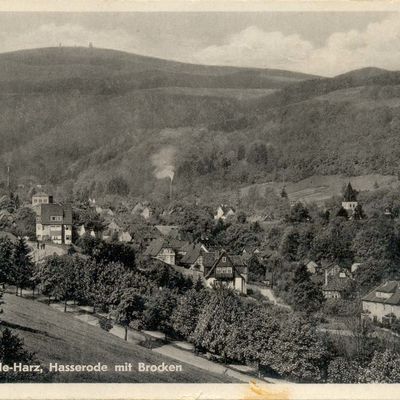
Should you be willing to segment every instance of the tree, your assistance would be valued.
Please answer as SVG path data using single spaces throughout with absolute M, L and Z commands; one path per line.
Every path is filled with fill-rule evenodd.
M 353 259 L 352 242 L 354 233 L 352 231 L 350 226 L 351 222 L 346 221 L 341 218 L 335 218 L 329 222 L 329 224 L 316 234 L 312 242 L 310 254 L 315 261 L 327 260 L 331 262 L 344 263 L 349 263 Z
M 109 307 L 114 304 L 118 304 L 120 300 L 119 296 L 128 280 L 126 271 L 123 265 L 119 263 L 100 263 L 94 260 L 86 262 L 85 275 L 86 293 L 89 301 L 93 308 L 94 313 L 98 307 L 103 311 L 108 311 Z
M 76 298 L 79 290 L 84 283 L 84 278 L 76 270 L 81 270 L 80 263 L 74 263 L 77 259 L 67 255 L 63 256 L 50 256 L 43 264 L 39 266 L 38 271 L 36 275 L 37 279 L 41 282 L 43 294 L 49 296 L 49 303 L 52 296 L 58 299 L 64 300 L 64 312 L 67 312 L 67 301 Z
M 290 213 L 287 219 L 288 222 L 293 223 L 307 222 L 311 220 L 308 209 L 300 202 L 295 203 L 290 210 Z
M 340 207 L 340 208 L 336 215 L 337 217 L 341 217 L 346 219 L 350 218 L 349 217 L 348 211 L 343 207 Z
M 255 142 L 251 144 L 247 154 L 247 160 L 250 164 L 251 163 L 263 165 L 267 165 L 268 161 L 268 151 L 266 146 L 265 143 L 261 142 Z
M 248 276 L 250 281 L 259 282 L 261 282 L 265 280 L 266 270 L 266 266 L 262 264 L 257 256 L 254 255 L 249 259 L 248 264 Z
M 30 250 L 28 246 L 23 238 L 19 238 L 15 246 L 12 258 L 13 268 L 13 282 L 16 287 L 16 293 L 18 296 L 18 289 L 20 289 L 20 293 L 22 297 L 22 289 L 31 286 L 31 280 L 33 276 L 33 264 L 30 257 Z
M 316 332 L 315 326 L 308 321 L 297 315 L 293 315 L 288 318 L 281 318 L 280 334 L 275 336 L 269 353 L 268 364 L 281 375 L 305 382 L 313 382 L 324 381 L 326 375 L 326 371 L 330 356 L 323 342 L 319 337 Z
M 15 225 L 13 228 L 13 232 L 20 236 L 24 237 L 27 236 L 32 240 L 36 238 L 36 216 L 33 210 L 27 207 L 18 208 L 14 217 Z
M 27 365 L 35 363 L 34 354 L 27 351 L 24 347 L 24 343 L 19 337 L 14 335 L 7 327 L 0 332 L 0 362 L 4 365 L 9 365 L 11 366 L 15 363 L 22 363 Z M 33 374 L 13 372 L 0 372 L 0 382 L 12 382 L 30 379 L 33 379 Z
M 297 260 L 297 253 L 298 251 L 300 238 L 298 230 L 296 227 L 289 227 L 285 229 L 285 230 L 282 236 L 279 248 L 281 255 L 291 262 Z
M 365 214 L 361 205 L 359 204 L 358 203 L 354 210 L 353 217 L 354 220 L 361 220 L 365 218 Z
M 400 354 L 388 349 L 383 352 L 375 352 L 373 357 L 371 361 L 367 367 L 362 370 L 360 380 L 363 383 L 400 383 Z
M 190 289 L 183 295 L 178 298 L 177 304 L 172 314 L 171 319 L 173 330 L 178 334 L 187 340 L 192 340 L 192 335 L 197 325 L 200 313 L 209 297 L 208 290 L 200 290 Z
M 193 341 L 196 347 L 202 349 L 206 349 L 211 352 L 221 355 L 226 358 L 228 356 L 227 349 L 227 341 L 228 335 L 235 322 L 240 314 L 241 306 L 239 297 L 231 290 L 223 288 L 218 288 L 213 291 L 210 299 L 201 312 L 197 326 L 193 334 Z
M 3 286 L 7 283 L 13 283 L 13 270 L 12 265 L 14 249 L 14 244 L 7 238 L 0 238 L 0 281 L 3 285 Z
M 255 364 L 262 369 L 268 369 L 270 362 L 269 355 L 275 338 L 279 333 L 280 327 L 278 323 L 279 313 L 274 314 L 272 310 L 258 304 L 250 303 L 244 303 L 238 311 L 237 317 L 230 329 L 227 338 L 227 358 L 235 360 L 245 363 Z
M 137 293 L 135 289 L 125 289 L 120 297 L 120 301 L 115 310 L 115 318 L 116 322 L 124 326 L 125 332 L 124 339 L 127 340 L 128 328 L 131 322 L 141 317 L 144 307 L 144 302 L 142 297 Z
M 354 239 L 352 245 L 352 249 L 356 258 L 360 260 L 372 259 L 375 260 L 386 260 L 395 267 L 400 259 L 400 247 L 398 237 L 396 233 L 393 221 L 387 219 L 377 218 L 375 219 L 370 219 L 367 224 L 363 226 L 363 228 L 359 230 Z
M 146 328 L 160 330 L 169 334 L 173 333 L 171 317 L 177 303 L 177 290 L 173 290 L 166 288 L 161 288 L 161 289 L 154 291 L 152 295 L 148 296 L 143 314 L 143 323 Z
M 343 357 L 336 357 L 329 363 L 328 370 L 327 383 L 339 383 L 344 384 L 353 383 L 357 383 L 359 379 L 359 373 L 360 367 L 358 363 L 354 361 L 347 359 Z
M 291 292 L 292 297 L 293 301 L 293 306 L 295 310 L 309 313 L 310 312 L 314 312 L 320 309 L 324 301 L 324 297 L 320 287 L 311 281 L 311 276 L 304 264 L 301 264 L 296 268 L 293 279 L 293 284 Z
M 110 179 L 107 185 L 107 190 L 109 194 L 125 196 L 129 194 L 129 186 L 128 184 L 122 176 L 117 176 Z

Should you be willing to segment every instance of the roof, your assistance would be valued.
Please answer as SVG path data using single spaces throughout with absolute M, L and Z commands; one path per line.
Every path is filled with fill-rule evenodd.
M 182 248 L 182 251 L 186 251 L 186 254 L 182 257 L 181 262 L 181 263 L 186 264 L 190 264 L 188 265 L 195 263 L 196 261 L 202 253 L 203 252 L 201 244 L 188 244 Z
M 233 266 L 239 274 L 245 273 L 246 264 L 242 257 L 237 255 L 232 255 L 228 254 L 224 249 L 220 252 L 205 253 L 203 256 L 203 265 L 208 271 L 206 275 L 206 279 L 209 276 L 217 264 L 221 257 L 226 256 L 232 262 Z
M 362 298 L 363 301 L 375 302 L 380 303 L 395 305 L 400 305 L 400 281 L 387 281 L 372 290 L 372 291 Z M 389 297 L 378 297 L 377 292 L 387 293 Z
M 162 235 L 167 236 L 172 236 L 176 238 L 177 237 L 179 232 L 180 226 L 176 225 L 156 225 L 155 227 Z
M 352 187 L 350 182 L 349 182 L 346 188 L 343 196 L 343 200 L 347 202 L 356 201 L 357 201 L 357 191 L 355 191 Z
M 224 251 L 220 252 L 213 252 L 205 253 L 203 256 L 203 263 L 205 267 L 212 267 L 217 260 L 218 262 L 218 260 Z M 246 266 L 244 259 L 241 256 L 235 255 L 226 254 L 230 259 L 235 266 L 241 267 Z
M 221 204 L 219 207 L 221 208 L 224 214 L 226 214 L 230 211 L 235 212 L 235 209 L 232 207 L 225 205 Z
M 62 224 L 72 225 L 72 210 L 71 206 L 64 206 L 60 204 L 49 204 L 41 204 L 38 210 L 38 215 L 40 219 L 40 223 L 45 225 L 48 224 L 55 224 L 55 221 L 50 221 L 50 216 L 62 216 Z
M 158 255 L 163 248 L 171 248 L 175 251 L 182 251 L 182 250 L 187 244 L 187 242 L 174 239 L 170 239 L 160 238 L 152 241 L 147 248 L 144 253 L 144 255 L 146 255 L 154 257 Z
M 308 261 L 310 262 L 307 262 L 306 266 L 308 267 L 312 267 L 317 268 L 318 266 L 318 264 L 317 263 L 313 261 Z
M 346 277 L 340 278 L 342 277 L 335 276 L 329 278 L 327 284 L 322 287 L 323 292 L 324 291 L 338 291 L 340 292 L 349 288 L 349 286 L 352 280 L 350 278 Z

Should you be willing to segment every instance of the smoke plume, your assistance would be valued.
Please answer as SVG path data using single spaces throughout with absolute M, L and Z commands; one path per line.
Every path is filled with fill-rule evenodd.
M 175 162 L 176 150 L 173 146 L 168 146 L 163 148 L 157 153 L 152 156 L 151 159 L 153 166 L 155 167 L 154 174 L 157 179 L 161 179 L 168 178 L 172 181 L 174 177 L 175 169 Z

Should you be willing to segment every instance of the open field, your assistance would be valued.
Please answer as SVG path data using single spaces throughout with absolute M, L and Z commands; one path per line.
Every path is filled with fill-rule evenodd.
M 292 182 L 270 182 L 248 186 L 241 189 L 241 196 L 246 195 L 251 187 L 257 187 L 262 195 L 267 187 L 271 188 L 279 194 L 284 185 L 289 198 L 292 203 L 299 201 L 306 203 L 314 202 L 320 204 L 334 196 L 341 196 L 344 186 L 350 181 L 354 188 L 359 191 L 372 191 L 377 189 L 373 186 L 377 183 L 379 188 L 391 187 L 394 188 L 399 186 L 399 182 L 396 176 L 391 175 L 370 174 L 351 177 L 340 175 L 313 176 L 294 183 Z
M 175 360 L 162 356 L 142 347 L 132 343 L 128 343 L 113 335 L 79 320 L 69 313 L 65 314 L 37 301 L 22 298 L 9 294 L 5 294 L 4 314 L 1 315 L 5 325 L 9 327 L 24 340 L 27 349 L 35 353 L 44 366 L 48 366 L 49 362 L 63 364 L 94 364 L 100 362 L 108 365 L 110 371 L 98 373 L 63 373 L 56 376 L 56 382 L 106 382 L 145 383 L 149 382 L 206 383 L 233 382 L 235 379 L 207 372 L 182 363 L 182 372 L 164 373 L 137 372 L 137 363 L 142 362 L 148 364 L 160 364 L 164 362 L 168 364 L 178 364 Z M 133 364 L 134 372 L 114 372 L 114 365 L 121 364 L 128 362 Z

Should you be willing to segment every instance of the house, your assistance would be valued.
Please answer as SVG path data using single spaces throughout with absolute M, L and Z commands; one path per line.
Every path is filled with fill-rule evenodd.
M 351 272 L 352 274 L 358 270 L 362 265 L 362 263 L 353 263 L 351 266 Z
M 392 315 L 400 319 L 400 281 L 386 281 L 374 289 L 362 298 L 362 303 L 363 317 L 367 317 L 380 322 L 387 316 Z
M 82 225 L 78 226 L 77 229 L 77 233 L 79 237 L 81 237 L 85 235 L 86 233 L 86 229 L 83 223 Z
M 146 220 L 149 220 L 152 214 L 152 212 L 150 208 L 146 205 L 140 202 L 135 205 L 135 206 L 132 210 L 131 214 L 134 215 L 139 215 Z
M 170 237 L 175 239 L 179 239 L 180 237 L 180 226 L 176 225 L 155 225 L 155 227 L 160 234 L 165 237 Z
M 226 205 L 222 205 L 222 203 L 217 209 L 215 216 L 214 214 L 214 219 L 217 220 L 224 220 L 235 215 L 236 212 L 235 209 Z
M 123 231 L 121 231 L 118 235 L 118 240 L 121 242 L 127 243 L 132 241 L 132 237 L 129 232 Z
M 102 234 L 102 238 L 105 240 L 109 239 L 115 235 L 118 236 L 120 233 L 122 229 L 120 227 L 115 221 L 111 221 L 106 227 L 106 228 Z
M 49 204 L 53 203 L 53 196 L 47 194 L 43 192 L 41 192 L 34 194 L 32 197 L 32 206 L 36 206 L 42 204 Z
M 189 244 L 181 249 L 187 253 L 183 255 L 181 261 L 180 259 L 180 264 L 188 268 L 195 269 L 200 271 L 204 273 L 203 255 L 208 252 L 205 246 L 200 243 L 196 244 Z
M 312 261 L 307 262 L 306 265 L 307 271 L 312 274 L 314 274 L 318 272 L 320 268 L 318 264 L 311 260 Z
M 36 212 L 36 236 L 38 241 L 50 241 L 57 244 L 72 244 L 72 208 L 69 206 L 64 206 L 60 204 L 48 203 L 38 205 Z
M 224 250 L 220 252 L 211 252 L 203 254 L 204 276 L 208 285 L 213 287 L 217 282 L 225 286 L 233 289 L 243 294 L 247 294 L 248 267 L 241 256 L 227 254 Z
M 166 263 L 170 265 L 176 265 L 181 258 L 186 255 L 187 250 L 184 250 L 188 243 L 184 241 L 179 240 L 170 238 L 159 238 L 151 242 L 145 251 L 143 255 L 157 259 Z
M 353 281 L 351 277 L 351 273 L 347 270 L 341 267 L 336 264 L 326 267 L 324 272 L 325 276 L 325 281 L 322 290 L 324 297 L 328 299 L 341 299 L 346 291 L 347 291 L 351 288 Z

